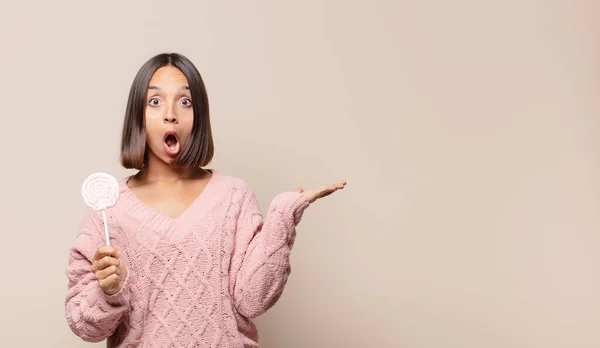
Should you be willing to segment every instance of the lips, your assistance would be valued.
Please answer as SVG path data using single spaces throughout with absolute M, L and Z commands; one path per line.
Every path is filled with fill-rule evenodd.
M 176 132 L 174 131 L 168 131 L 164 134 L 163 141 L 166 154 L 170 157 L 175 157 L 179 154 L 180 148 L 180 143 Z

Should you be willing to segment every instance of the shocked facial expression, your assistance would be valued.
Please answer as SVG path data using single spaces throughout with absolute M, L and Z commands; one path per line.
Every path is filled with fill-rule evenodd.
M 194 114 L 193 114 L 192 101 L 188 81 L 184 74 L 178 69 L 172 66 L 165 66 L 156 70 L 149 83 L 147 94 L 145 112 L 145 124 L 147 145 L 152 155 L 166 163 L 171 164 L 181 151 L 189 139 L 192 130 Z

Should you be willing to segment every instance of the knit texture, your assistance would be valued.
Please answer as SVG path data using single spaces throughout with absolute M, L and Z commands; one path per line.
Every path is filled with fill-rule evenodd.
M 119 249 L 122 261 L 127 265 L 128 274 L 125 285 L 117 294 L 107 296 L 99 286 L 91 270 L 91 263 L 99 246 L 105 245 L 103 219 L 100 212 L 88 210 L 69 255 L 67 274 L 69 281 L 65 305 L 66 317 L 71 330 L 85 341 L 98 342 L 107 339 L 107 347 L 259 347 L 257 330 L 251 319 L 259 316 L 275 304 L 281 296 L 291 270 L 289 260 L 296 233 L 295 229 L 309 203 L 300 192 L 282 192 L 273 199 L 264 219 L 253 192 L 243 180 L 214 171 L 202 194 L 177 219 L 166 216 L 147 205 L 129 190 L 126 177 L 120 181 L 120 197 L 116 205 L 107 211 L 111 245 Z

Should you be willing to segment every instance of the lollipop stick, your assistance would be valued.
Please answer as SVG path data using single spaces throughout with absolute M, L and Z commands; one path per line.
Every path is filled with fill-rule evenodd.
M 105 231 L 106 245 L 109 246 L 110 246 L 109 238 L 109 234 L 107 221 L 106 214 L 104 209 L 102 209 L 102 211 L 104 222 Z

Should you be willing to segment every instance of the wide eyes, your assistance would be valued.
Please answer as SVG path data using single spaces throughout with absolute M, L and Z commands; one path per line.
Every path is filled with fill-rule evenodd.
M 190 107 L 192 106 L 192 102 L 191 99 L 187 98 L 182 98 L 179 102 L 182 106 L 186 107 Z M 160 105 L 161 101 L 157 98 L 151 98 L 148 103 L 151 106 L 156 106 Z

